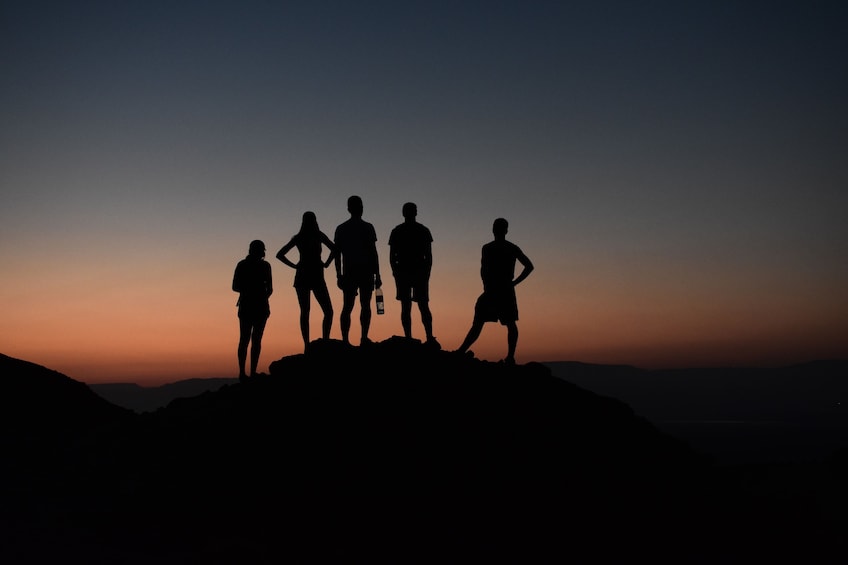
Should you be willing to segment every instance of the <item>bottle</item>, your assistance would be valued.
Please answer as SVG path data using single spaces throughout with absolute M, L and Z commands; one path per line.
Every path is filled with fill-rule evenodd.
M 376 306 L 377 314 L 380 315 L 384 314 L 385 310 L 384 309 L 384 301 L 383 292 L 381 288 L 377 288 L 375 292 L 376 300 Z

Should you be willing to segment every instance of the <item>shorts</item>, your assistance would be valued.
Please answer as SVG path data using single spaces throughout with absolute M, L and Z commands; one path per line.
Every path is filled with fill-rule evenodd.
M 518 320 L 518 312 L 517 301 L 514 287 L 499 291 L 487 291 L 480 295 L 475 305 L 475 319 L 479 321 L 490 322 L 499 321 L 503 326 Z
M 270 308 L 267 300 L 246 300 L 241 297 L 239 301 L 238 314 L 238 318 L 254 323 L 258 323 L 266 320 L 270 315 Z
M 409 300 L 421 303 L 429 301 L 429 282 L 427 278 L 403 276 L 404 275 L 395 275 L 396 291 L 396 300 Z
M 359 292 L 369 293 L 373 291 L 375 284 L 375 275 L 373 274 L 361 275 L 343 275 L 340 280 L 340 287 L 345 294 L 351 294 L 355 295 Z

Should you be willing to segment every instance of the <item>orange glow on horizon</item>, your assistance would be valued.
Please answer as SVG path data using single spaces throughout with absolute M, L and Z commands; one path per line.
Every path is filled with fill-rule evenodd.
M 826 357 L 848 358 L 848 323 L 831 304 L 818 301 L 814 294 L 783 301 L 785 308 L 776 309 L 774 296 L 745 289 L 687 284 L 661 285 L 650 280 L 603 278 L 587 267 L 566 278 L 541 260 L 533 274 L 517 288 L 520 316 L 517 362 L 576 361 L 607 364 L 626 364 L 648 368 L 729 365 L 778 365 Z M 229 289 L 233 265 L 191 266 L 162 286 L 167 268 L 149 257 L 133 271 L 110 273 L 102 267 L 71 272 L 62 278 L 38 277 L 38 289 L 7 299 L 7 311 L 0 325 L 0 353 L 44 365 L 83 382 L 132 382 L 158 384 L 188 378 L 235 376 L 238 332 L 234 293 Z M 430 286 L 435 335 L 445 350 L 458 348 L 472 321 L 474 303 L 481 290 L 476 260 L 464 263 L 445 258 L 445 265 L 461 265 L 450 272 L 436 269 Z M 299 327 L 299 311 L 292 283 L 293 271 L 272 261 L 275 291 L 271 298 L 271 314 L 263 342 L 260 370 L 265 372 L 272 361 L 303 351 Z M 372 314 L 371 339 L 377 342 L 402 333 L 393 280 L 385 275 L 386 315 Z M 506 356 L 506 329 L 498 323 L 488 323 L 472 350 L 478 358 L 494 362 Z M 331 337 L 341 339 L 338 320 L 342 297 L 328 274 L 335 313 Z M 319 337 L 321 310 L 313 301 L 311 316 L 312 339 Z M 360 336 L 358 304 L 353 313 L 351 340 L 357 344 Z M 418 310 L 413 307 L 413 336 L 424 338 Z M 34 263 L 32 269 L 48 269 Z M 780 297 L 780 288 L 770 290 Z

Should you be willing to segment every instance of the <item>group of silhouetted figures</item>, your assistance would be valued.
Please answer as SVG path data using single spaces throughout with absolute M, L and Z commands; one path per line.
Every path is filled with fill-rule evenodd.
M 358 295 L 360 304 L 361 346 L 370 343 L 368 336 L 371 320 L 371 300 L 373 291 L 382 287 L 376 241 L 376 232 L 372 224 L 363 220 L 363 201 L 358 195 L 348 197 L 347 207 L 351 217 L 337 227 L 332 241 L 320 228 L 315 214 L 310 211 L 304 212 L 300 229 L 275 255 L 279 260 L 295 270 L 294 284 L 300 308 L 300 327 L 305 349 L 310 342 L 309 320 L 312 294 L 323 311 L 322 337 L 329 340 L 334 312 L 323 270 L 334 263 L 339 287 L 343 294 L 343 305 L 339 320 L 343 342 L 350 344 L 351 315 Z M 508 222 L 501 217 L 493 222 L 494 240 L 482 246 L 481 273 L 483 292 L 476 301 L 472 325 L 457 352 L 465 354 L 479 336 L 485 323 L 498 321 L 507 328 L 508 355 L 503 362 L 513 365 L 518 338 L 518 311 L 515 287 L 530 274 L 535 266 L 518 246 L 507 240 Z M 396 285 L 396 298 L 401 304 L 401 322 L 405 338 L 412 338 L 412 302 L 417 303 L 426 336 L 426 344 L 441 348 L 433 334 L 433 322 L 429 304 L 429 281 L 432 268 L 432 235 L 429 229 L 417 221 L 417 205 L 408 201 L 402 208 L 404 221 L 392 230 L 389 238 L 390 262 Z M 245 381 L 248 346 L 250 346 L 250 377 L 256 374 L 265 327 L 270 314 L 269 298 L 273 291 L 271 266 L 264 258 L 266 249 L 263 240 L 250 241 L 248 256 L 237 263 L 231 289 L 239 293 L 238 308 L 240 335 L 238 349 L 239 379 Z M 296 248 L 299 254 L 298 262 L 290 260 L 287 253 Z M 524 268 L 515 276 L 516 260 Z M 328 258 L 322 259 L 324 246 L 329 250 Z

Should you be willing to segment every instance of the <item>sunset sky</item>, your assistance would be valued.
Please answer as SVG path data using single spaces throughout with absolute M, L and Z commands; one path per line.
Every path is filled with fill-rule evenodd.
M 411 200 L 435 238 L 431 295 L 435 334 L 445 349 L 456 349 L 468 329 L 479 292 L 480 247 L 492 238 L 492 220 L 504 216 L 510 223 L 509 236 L 534 261 L 537 270 L 517 288 L 520 314 L 517 360 L 621 363 L 650 368 L 730 365 L 769 366 L 848 356 L 848 3 L 841 1 L 377 1 L 0 1 L 0 353 L 45 365 L 80 381 L 155 384 L 191 377 L 236 376 L 238 328 L 231 275 L 253 238 L 266 242 L 275 285 L 260 367 L 302 350 L 292 271 L 273 256 L 299 228 L 302 212 L 312 210 L 328 236 L 347 217 L 346 198 L 358 193 L 377 232 L 388 312 L 372 320 L 372 340 L 403 334 L 388 261 L 388 235 Z M 472 349 L 483 360 L 506 356 L 506 329 L 489 323 Z M 327 273 L 336 312 L 332 337 L 339 338 L 340 297 L 332 267 Z M 313 301 L 312 336 L 320 336 L 320 310 Z M 413 335 L 424 338 L 417 310 L 413 314 Z M 351 337 L 358 343 L 358 306 Z

